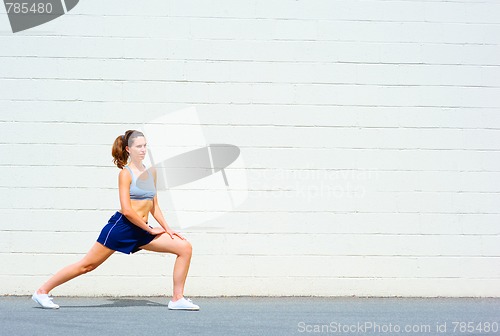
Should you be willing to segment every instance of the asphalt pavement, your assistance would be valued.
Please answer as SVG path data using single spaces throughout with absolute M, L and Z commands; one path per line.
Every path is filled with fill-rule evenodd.
M 39 308 L 28 296 L 0 296 L 0 335 L 25 336 L 48 335 L 52 336 L 103 335 L 123 336 L 132 335 L 338 335 L 500 335 L 500 298 L 376 298 L 340 297 L 190 297 L 200 307 L 200 311 L 172 311 L 167 308 L 168 298 L 162 297 L 55 297 L 54 302 L 60 305 L 61 309 L 51 310 Z

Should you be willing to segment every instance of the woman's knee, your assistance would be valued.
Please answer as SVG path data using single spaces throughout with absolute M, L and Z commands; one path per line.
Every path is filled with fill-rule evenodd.
M 80 261 L 79 267 L 80 273 L 83 274 L 88 273 L 96 269 L 99 266 L 96 264 L 91 262 L 87 262 L 83 261 L 81 263 Z
M 179 255 L 187 255 L 191 256 L 192 254 L 192 246 L 190 242 L 186 240 L 183 240 L 182 242 L 182 246 L 181 246 Z

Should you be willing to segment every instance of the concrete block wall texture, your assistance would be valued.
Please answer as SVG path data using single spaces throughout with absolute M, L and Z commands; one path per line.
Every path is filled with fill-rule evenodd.
M 5 12 L 0 13 L 0 265 L 0 295 L 28 294 L 62 266 L 79 260 L 93 244 L 100 230 L 118 207 L 117 168 L 111 163 L 110 148 L 116 135 L 176 111 L 195 109 L 198 123 L 171 120 L 166 126 L 174 139 L 184 136 L 186 127 L 197 127 L 208 143 L 228 143 L 240 147 L 244 168 L 227 168 L 247 175 L 246 191 L 246 200 L 230 211 L 201 201 L 174 207 L 167 190 L 158 196 L 168 222 L 181 213 L 200 218 L 200 224 L 180 230 L 194 244 L 194 254 L 186 288 L 186 295 L 465 296 L 500 296 L 500 4 L 496 1 L 419 1 L 349 0 L 149 1 L 142 3 L 88 0 L 79 3 L 70 13 L 41 26 L 12 35 Z M 116 253 L 101 267 L 54 290 L 54 295 L 170 295 L 174 256 L 140 252 L 132 256 Z M 186 185 L 182 190 L 187 198 L 202 194 L 209 200 L 206 190 Z M 181 152 L 193 144 L 173 143 Z

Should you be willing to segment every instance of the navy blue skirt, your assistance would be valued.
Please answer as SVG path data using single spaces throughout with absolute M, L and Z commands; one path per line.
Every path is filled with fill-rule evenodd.
M 97 240 L 101 244 L 113 250 L 128 254 L 134 253 L 140 250 L 140 246 L 150 243 L 156 236 L 140 228 L 131 222 L 121 213 L 118 210 L 109 220 L 107 225 L 104 226 Z

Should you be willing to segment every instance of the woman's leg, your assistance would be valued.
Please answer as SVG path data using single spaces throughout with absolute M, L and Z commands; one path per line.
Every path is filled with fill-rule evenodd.
M 190 264 L 192 253 L 192 245 L 187 241 L 175 236 L 173 240 L 168 234 L 163 233 L 148 244 L 140 247 L 140 248 L 151 251 L 176 254 L 177 256 L 174 266 L 173 275 L 173 301 L 176 301 L 184 296 L 184 287 Z
M 69 265 L 59 271 L 37 290 L 37 294 L 48 294 L 52 289 L 78 276 L 93 270 L 103 263 L 106 259 L 112 255 L 115 251 L 108 248 L 101 244 L 96 242 L 83 259 L 82 259 L 76 263 Z

